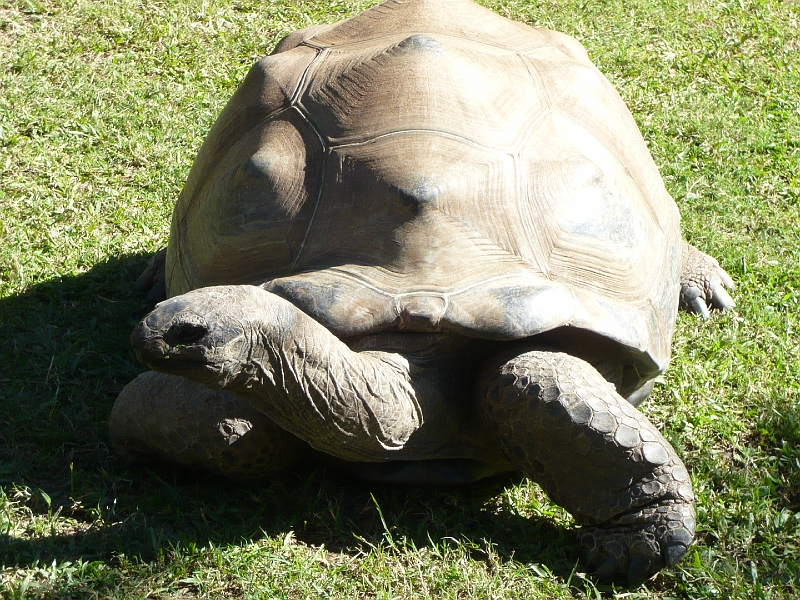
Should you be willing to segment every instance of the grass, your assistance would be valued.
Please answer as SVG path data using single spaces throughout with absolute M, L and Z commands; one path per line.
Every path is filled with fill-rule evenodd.
M 199 1 L 0 0 L 0 236 L 0 598 L 211 597 L 296 598 L 795 598 L 800 596 L 800 340 L 797 330 L 800 295 L 800 41 L 800 7 L 795 0 L 614 0 L 484 1 L 506 17 L 563 31 L 579 38 L 631 107 L 682 215 L 685 237 L 717 258 L 738 282 L 736 311 L 707 321 L 680 315 L 674 342 L 675 359 L 644 410 L 685 458 L 698 498 L 699 540 L 679 567 L 629 591 L 596 586 L 577 569 L 568 516 L 528 481 L 491 481 L 461 489 L 367 486 L 319 468 L 259 486 L 240 486 L 168 470 L 127 468 L 109 451 L 105 423 L 117 392 L 140 370 L 126 341 L 131 327 L 150 307 L 129 288 L 150 255 L 166 243 L 170 213 L 200 142 L 251 63 L 291 29 L 352 15 L 373 2 Z

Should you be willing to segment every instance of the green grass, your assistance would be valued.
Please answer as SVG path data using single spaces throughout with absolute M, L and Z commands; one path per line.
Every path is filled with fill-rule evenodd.
M 409 489 L 356 483 L 320 468 L 250 488 L 165 470 L 127 468 L 110 452 L 105 426 L 115 395 L 140 370 L 126 341 L 131 327 L 150 307 L 129 288 L 151 254 L 166 243 L 170 213 L 200 141 L 251 64 L 289 30 L 354 14 L 373 2 L 172 1 L 0 0 L 0 503 L 0 597 L 9 598 L 181 597 L 335 598 L 794 598 L 800 596 L 800 342 L 797 330 L 800 294 L 800 7 L 795 0 L 575 0 L 483 2 L 501 14 L 575 35 L 626 99 L 682 212 L 685 237 L 719 259 L 738 282 L 736 311 L 705 321 L 683 314 L 678 321 L 672 366 L 644 410 L 685 458 L 698 496 L 699 540 L 679 567 L 631 591 L 595 587 L 577 568 L 569 517 L 526 481 L 492 481 L 461 489 Z

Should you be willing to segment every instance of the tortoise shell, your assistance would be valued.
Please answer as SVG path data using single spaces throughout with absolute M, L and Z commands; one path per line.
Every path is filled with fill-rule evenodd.
M 349 20 L 293 33 L 254 66 L 206 138 L 175 208 L 167 257 L 167 289 L 170 296 L 214 284 L 256 284 L 286 298 L 343 338 L 385 330 L 450 331 L 477 338 L 513 340 L 568 327 L 602 336 L 625 347 L 642 381 L 666 368 L 678 301 L 681 248 L 678 212 L 661 179 L 633 118 L 612 86 L 592 64 L 582 46 L 569 36 L 509 21 L 466 0 L 389 0 Z

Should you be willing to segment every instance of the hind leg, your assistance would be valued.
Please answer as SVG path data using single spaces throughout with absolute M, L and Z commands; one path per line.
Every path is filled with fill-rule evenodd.
M 174 375 L 147 372 L 142 374 L 124 388 L 117 398 L 109 420 L 109 430 L 114 450 L 129 460 L 140 462 L 162 461 L 189 468 L 216 472 L 238 481 L 249 481 L 277 475 L 292 468 L 304 457 L 308 449 L 305 443 L 279 427 L 266 416 L 232 393 L 220 390 L 212 390 L 196 382 Z
M 501 357 L 487 365 L 478 386 L 478 397 L 483 413 L 508 459 L 540 485 L 554 501 L 568 510 L 582 526 L 579 535 L 584 555 L 589 567 L 603 580 L 626 579 L 631 582 L 643 580 L 665 566 L 672 566 L 687 550 L 693 538 L 695 525 L 694 502 L 688 473 L 672 447 L 646 418 L 626 401 L 591 365 L 571 355 L 545 350 L 532 351 Z
M 680 308 L 691 312 L 700 314 L 705 318 L 709 317 L 709 308 L 715 308 L 722 311 L 735 307 L 735 303 L 725 288 L 732 290 L 736 288 L 731 277 L 719 264 L 717 260 L 707 255 L 688 243 L 684 242 L 683 249 L 683 266 L 681 278 Z

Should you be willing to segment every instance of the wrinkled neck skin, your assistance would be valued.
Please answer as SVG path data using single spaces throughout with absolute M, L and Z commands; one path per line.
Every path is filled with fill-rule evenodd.
M 212 371 L 209 379 L 203 382 L 210 387 L 236 392 L 245 392 L 257 386 L 275 386 L 275 372 L 274 365 L 279 364 L 280 344 L 268 323 L 259 321 L 250 321 L 244 324 L 240 334 L 222 347 L 213 349 L 213 353 L 209 357 L 208 369 Z
M 297 390 L 309 396 L 325 394 L 325 388 L 338 387 L 332 380 L 338 377 L 346 377 L 364 367 L 359 353 L 345 352 L 346 346 L 332 335 L 324 336 L 298 321 L 277 323 L 273 320 L 252 320 L 245 325 L 239 339 L 233 340 L 222 349 L 217 360 L 221 367 L 217 381 L 211 385 L 248 396 L 272 392 L 287 394 Z M 400 355 L 391 358 L 381 357 L 384 362 L 408 365 L 407 361 Z

